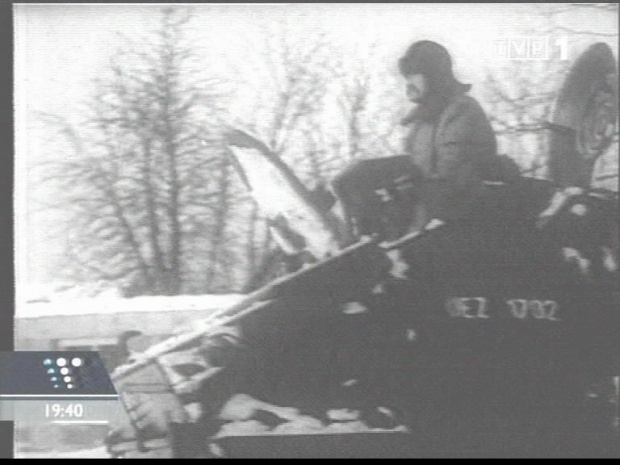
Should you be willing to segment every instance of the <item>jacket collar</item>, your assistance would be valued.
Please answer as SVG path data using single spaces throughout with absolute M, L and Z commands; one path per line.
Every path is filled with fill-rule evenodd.
M 457 82 L 453 89 L 451 96 L 442 101 L 438 100 L 426 103 L 419 103 L 402 119 L 400 125 L 407 126 L 413 123 L 422 121 L 427 122 L 436 122 L 447 107 L 468 92 L 471 87 L 469 84 L 462 84 Z
M 401 120 L 400 124 L 403 126 L 407 126 L 418 121 L 425 119 L 423 113 L 425 112 L 425 108 L 420 104 L 418 104 Z

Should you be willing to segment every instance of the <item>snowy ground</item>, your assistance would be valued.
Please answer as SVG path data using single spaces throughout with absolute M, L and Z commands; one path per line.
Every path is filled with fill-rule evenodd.
M 192 295 L 170 296 L 144 296 L 132 298 L 96 298 L 62 299 L 46 302 L 32 302 L 17 307 L 16 318 L 33 318 L 54 315 L 81 315 L 102 313 L 107 314 L 130 312 L 145 312 L 179 310 L 216 310 L 229 307 L 240 301 L 245 296 L 238 294 L 226 294 L 222 295 Z
M 111 458 L 104 447 L 98 447 L 98 448 L 73 451 L 62 451 L 36 452 L 16 452 L 15 458 Z

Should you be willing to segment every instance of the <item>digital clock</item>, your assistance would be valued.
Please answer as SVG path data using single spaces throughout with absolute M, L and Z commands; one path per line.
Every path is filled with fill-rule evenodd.
M 45 418 L 51 418 L 56 419 L 63 418 L 76 419 L 83 418 L 84 414 L 84 408 L 83 404 L 79 403 L 68 403 L 64 404 L 58 403 L 51 403 L 53 404 L 45 403 Z

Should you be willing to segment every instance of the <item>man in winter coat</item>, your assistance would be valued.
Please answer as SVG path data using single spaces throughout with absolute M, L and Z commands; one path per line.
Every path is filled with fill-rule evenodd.
M 453 75 L 451 57 L 444 47 L 432 41 L 422 40 L 411 45 L 399 62 L 399 70 L 406 80 L 407 98 L 417 106 L 401 123 L 411 128 L 405 144 L 405 151 L 425 175 L 417 221 L 418 225 L 423 224 L 432 219 L 447 221 L 462 217 L 467 214 L 477 193 L 482 185 L 482 180 L 490 176 L 489 170 L 496 157 L 497 145 L 493 130 L 479 103 L 467 93 L 471 86 L 459 82 Z
M 506 157 L 497 156 L 497 145 L 493 130 L 480 104 L 467 93 L 472 86 L 460 83 L 453 75 L 451 57 L 444 47 L 432 41 L 424 40 L 413 43 L 398 63 L 400 72 L 406 80 L 407 99 L 417 105 L 401 123 L 411 129 L 405 141 L 405 155 L 362 161 L 353 164 L 337 177 L 333 184 L 336 194 L 353 205 L 349 214 L 358 217 L 377 217 L 375 204 L 383 202 L 387 208 L 390 200 L 410 202 L 411 215 L 410 230 L 419 230 L 434 220 L 434 224 L 465 218 L 472 212 L 480 196 L 485 192 L 484 181 L 510 181 L 519 177 L 518 167 Z M 386 190 L 395 190 L 396 196 L 385 195 Z M 373 190 L 381 201 L 372 201 Z M 363 235 L 369 231 L 357 231 Z

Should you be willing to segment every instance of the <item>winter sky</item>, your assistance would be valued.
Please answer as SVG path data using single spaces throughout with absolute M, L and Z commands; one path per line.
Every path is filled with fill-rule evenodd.
M 259 25 L 275 25 L 290 17 L 300 23 L 299 34 L 303 35 L 325 30 L 343 47 L 343 53 L 355 53 L 356 46 L 372 42 L 380 44 L 386 51 L 386 67 L 394 66 L 390 58 L 396 59 L 412 41 L 423 38 L 436 40 L 446 45 L 454 56 L 457 73 L 465 80 L 475 81 L 487 68 L 502 66 L 502 58 L 490 52 L 492 41 L 501 37 L 517 35 L 541 22 L 542 5 L 501 3 L 497 4 L 190 4 L 195 13 L 192 35 L 219 58 L 205 63 L 205 67 L 216 68 L 224 63 L 256 52 L 251 47 Z M 26 103 L 29 109 L 63 114 L 92 91 L 91 80 L 105 68 L 108 59 L 122 40 L 117 33 L 133 38 L 156 26 L 157 12 L 161 4 L 19 4 L 15 6 L 16 62 L 18 94 L 17 104 Z M 608 15 L 585 11 L 562 16 L 562 21 L 580 29 L 617 33 L 617 23 Z
M 322 31 L 329 33 L 343 53 L 359 53 L 365 43 L 380 44 L 384 61 L 377 64 L 395 70 L 395 61 L 412 41 L 423 39 L 436 40 L 447 46 L 454 58 L 457 75 L 465 82 L 477 83 L 487 70 L 504 66 L 505 59 L 491 52 L 494 39 L 527 34 L 528 29 L 542 24 L 543 4 L 342 4 L 326 3 L 322 4 L 190 4 L 195 14 L 190 35 L 208 51 L 204 66 L 220 72 L 231 62 L 243 63 L 244 58 L 259 53 L 253 45 L 260 26 L 275 25 L 291 19 L 300 25 L 291 32 L 302 37 Z M 71 121 L 76 119 L 81 104 L 93 90 L 92 80 L 105 70 L 109 58 L 122 42 L 120 35 L 135 37 L 157 26 L 159 4 L 15 4 L 15 22 L 16 186 L 18 260 L 28 250 L 31 263 L 42 254 L 52 253 L 39 230 L 46 228 L 29 222 L 25 201 L 28 190 L 33 188 L 21 174 L 27 164 L 58 155 L 50 153 L 35 127 L 35 112 L 59 114 Z M 611 15 L 585 9 L 561 16 L 561 24 L 582 30 L 593 30 L 607 34 L 617 33 L 617 19 Z M 26 275 L 26 268 L 17 266 L 18 276 L 29 281 L 50 279 L 49 270 L 33 270 Z M 573 58 L 581 50 L 569 36 L 569 58 Z M 616 37 L 601 37 L 617 51 Z

